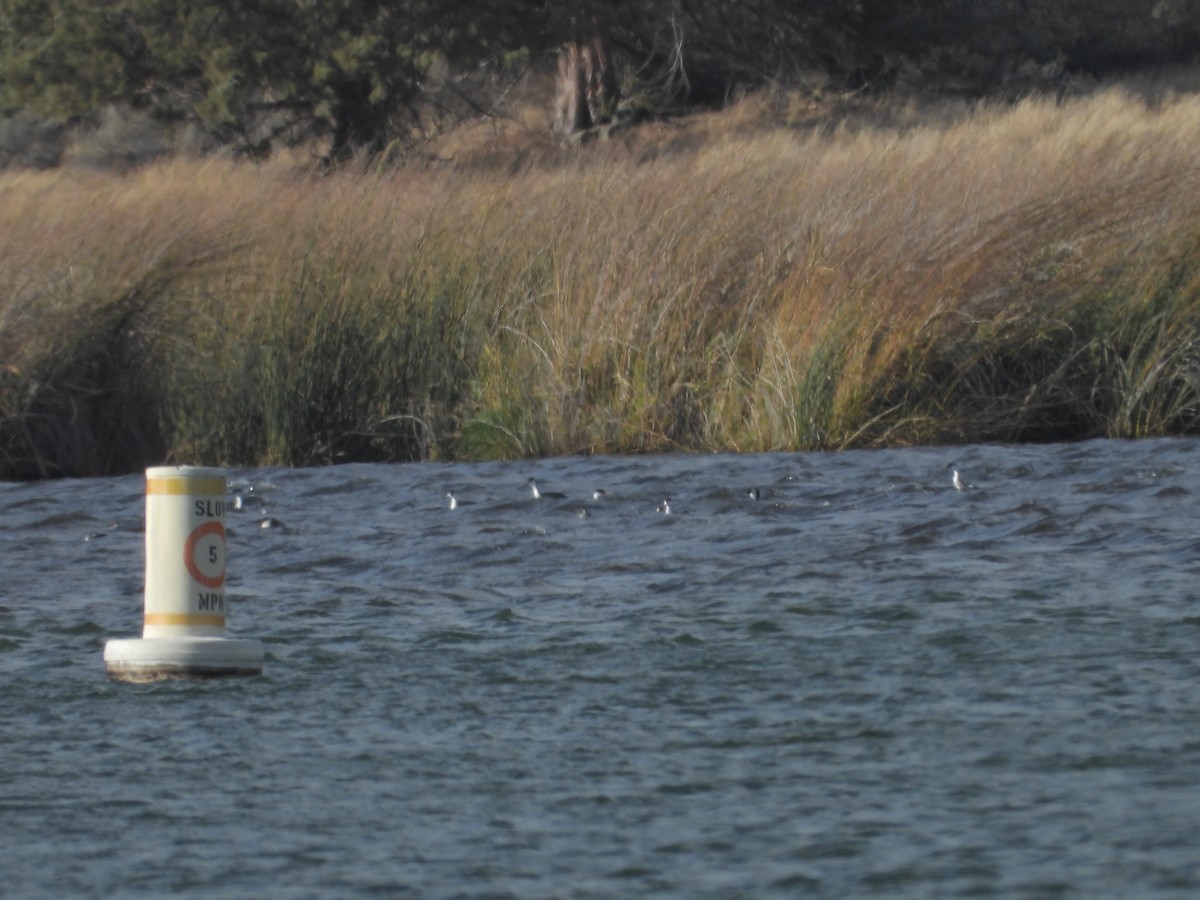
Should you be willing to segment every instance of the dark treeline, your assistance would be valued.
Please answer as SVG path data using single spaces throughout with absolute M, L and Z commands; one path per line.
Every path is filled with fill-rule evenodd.
M 836 89 L 878 91 L 904 86 L 982 93 L 1029 90 L 1060 80 L 1191 61 L 1200 49 L 1200 0 L 714 0 L 620 0 L 566 4 L 513 0 L 502 4 L 476 0 L 214 0 L 182 4 L 167 0 L 0 0 L 0 163 L 54 164 L 54 152 L 18 159 L 21 129 L 51 134 L 73 123 L 92 123 L 114 104 L 171 127 L 190 128 L 204 145 L 261 157 L 280 144 L 325 140 L 332 161 L 407 146 L 435 122 L 495 111 L 497 97 L 528 73 L 549 72 L 560 43 L 601 34 L 619 56 L 627 93 L 653 111 L 719 103 L 738 92 L 768 85 L 803 88 L 817 78 Z

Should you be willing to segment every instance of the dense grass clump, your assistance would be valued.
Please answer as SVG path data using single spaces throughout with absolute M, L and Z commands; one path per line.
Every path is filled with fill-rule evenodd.
M 301 465 L 351 460 L 449 459 L 682 449 L 771 450 L 979 440 L 1040 440 L 1189 433 L 1200 428 L 1199 98 L 1184 95 L 1151 104 L 1114 89 L 1062 105 L 1035 99 L 1013 106 L 985 106 L 946 125 L 802 131 L 771 125 L 738 109 L 602 146 L 582 146 L 520 171 L 403 169 L 312 178 L 283 163 L 260 167 L 174 160 L 119 177 L 71 170 L 0 177 L 0 476 L 118 473 L 161 461 Z

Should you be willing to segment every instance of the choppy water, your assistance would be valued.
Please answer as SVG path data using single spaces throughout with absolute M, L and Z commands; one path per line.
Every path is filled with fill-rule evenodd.
M 267 670 L 262 678 L 133 686 L 104 679 L 103 641 L 140 633 L 143 478 L 0 485 L 0 895 L 18 897 L 951 897 L 1194 897 L 1200 890 L 1200 445 L 1196 440 L 794 455 L 583 458 L 516 464 L 375 466 L 231 472 L 282 524 L 261 529 L 256 510 L 228 515 L 230 632 L 264 641 Z M 524 485 L 528 475 L 576 500 L 532 502 Z M 950 464 L 974 487 L 953 490 Z M 445 490 L 470 503 L 448 511 Z M 668 494 L 672 515 L 654 512 Z

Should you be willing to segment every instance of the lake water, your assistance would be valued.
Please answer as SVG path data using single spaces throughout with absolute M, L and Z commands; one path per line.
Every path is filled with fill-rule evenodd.
M 1200 879 L 1200 440 L 1182 439 L 1028 447 L 989 446 L 840 453 L 565 459 L 503 464 L 355 465 L 325 469 L 229 471 L 256 502 L 227 516 L 229 633 L 263 641 L 267 665 L 261 678 L 131 685 L 107 681 L 101 657 L 105 640 L 141 634 L 144 477 L 0 485 L 0 895 L 16 897 L 939 897 L 1198 897 Z M 528 476 L 569 499 L 530 499 Z M 952 466 L 969 486 L 953 489 Z M 464 503 L 448 510 L 448 488 Z

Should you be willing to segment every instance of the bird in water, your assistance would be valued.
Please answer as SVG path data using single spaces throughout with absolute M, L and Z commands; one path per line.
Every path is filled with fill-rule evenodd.
M 544 499 L 562 499 L 566 497 L 564 493 L 553 491 L 541 491 L 535 479 L 530 477 L 527 482 L 530 488 L 533 500 Z
M 760 490 L 756 487 L 752 487 L 746 492 L 748 497 L 752 500 L 757 501 L 760 499 Z
M 242 512 L 250 509 L 252 503 L 256 503 L 258 515 L 261 517 L 266 516 L 266 510 L 265 503 L 255 495 L 253 484 L 244 490 L 236 489 L 233 491 L 232 498 L 229 508 L 235 512 Z
M 280 520 L 274 517 L 269 514 L 265 502 L 259 500 L 257 513 L 259 517 L 256 523 L 261 529 L 278 528 L 284 527 L 284 523 Z M 248 492 L 253 490 L 251 487 Z
M 447 499 L 448 509 L 454 510 L 460 507 L 472 505 L 475 501 L 469 500 L 459 500 L 454 490 L 448 490 L 446 494 Z
M 602 489 L 595 489 L 592 495 L 594 500 L 600 501 L 606 497 L 606 491 Z
M 670 498 L 664 498 L 661 503 L 657 508 L 656 511 L 665 515 L 671 515 Z
M 958 470 L 954 468 L 952 476 L 952 482 L 955 489 L 959 491 L 964 490 L 967 486 L 963 481 Z
M 119 528 L 118 523 L 112 521 L 104 530 L 100 531 L 92 532 L 86 535 L 83 540 L 89 542 L 98 539 L 116 531 Z

